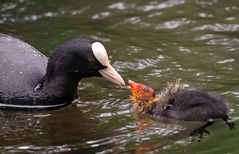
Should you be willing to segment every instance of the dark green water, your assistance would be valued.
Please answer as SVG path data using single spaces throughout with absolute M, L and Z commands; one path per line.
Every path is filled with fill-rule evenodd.
M 120 1 L 106 0 L 102 1 L 92 0 L 41 0 L 37 1 L 29 0 L 0 0 L 0 32 L 17 36 L 34 46 L 48 56 L 56 46 L 69 39 L 83 36 L 98 40 L 104 44 L 110 56 L 111 62 L 125 80 L 131 79 L 135 81 L 144 83 L 159 90 L 166 85 L 166 82 L 180 79 L 185 83 L 198 87 L 206 91 L 211 91 L 226 98 L 230 102 L 231 110 L 230 114 L 237 125 L 239 125 L 237 120 L 239 116 L 238 100 L 239 94 L 239 54 L 239 2 L 234 0 L 170 0 L 162 1 L 130 0 Z M 166 122 L 146 117 L 139 117 L 134 115 L 129 97 L 129 91 L 119 88 L 102 78 L 83 79 L 79 85 L 79 101 L 75 104 L 59 110 L 48 112 L 1 112 L 0 117 L 0 152 L 45 153 L 63 152 L 76 153 L 96 153 L 100 154 L 109 153 L 193 153 L 239 153 L 239 128 L 233 131 L 229 130 L 222 120 L 218 120 L 210 129 L 211 135 L 205 135 L 201 142 L 191 141 L 190 132 L 202 123 L 192 122 Z

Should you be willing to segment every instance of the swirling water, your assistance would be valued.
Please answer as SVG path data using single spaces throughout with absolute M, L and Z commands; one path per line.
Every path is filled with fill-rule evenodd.
M 220 95 L 229 101 L 231 107 L 230 114 L 237 125 L 237 121 L 239 113 L 238 105 L 239 89 L 238 57 L 239 45 L 239 4 L 235 1 L 211 0 L 154 0 L 150 1 L 142 0 L 135 1 L 127 0 L 122 1 L 70 0 L 43 0 L 39 1 L 29 0 L 1 0 L 0 5 L 0 32 L 16 36 L 31 44 L 48 56 L 56 46 L 69 39 L 77 37 L 87 37 L 95 39 L 105 44 L 113 65 L 126 81 L 130 79 L 141 82 L 153 87 L 159 91 L 167 82 L 179 79 L 183 82 Z M 150 117 L 135 115 L 132 108 L 128 90 L 119 88 L 104 79 L 91 78 L 82 80 L 79 84 L 79 99 L 74 104 L 62 109 L 48 112 L 13 112 L 1 111 L 0 116 L 1 126 L 0 135 L 0 152 L 47 153 L 63 152 L 74 153 L 96 153 L 100 154 L 109 153 L 238 153 L 239 129 L 230 132 L 222 120 L 218 120 L 210 129 L 211 135 L 205 135 L 201 142 L 193 141 L 189 135 L 191 131 L 202 123 L 192 122 L 164 121 Z

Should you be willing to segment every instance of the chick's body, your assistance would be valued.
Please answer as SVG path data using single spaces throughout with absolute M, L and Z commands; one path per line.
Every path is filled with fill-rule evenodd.
M 174 83 L 170 83 L 163 89 L 159 95 L 154 95 L 156 94 L 152 92 L 152 88 L 145 86 L 146 85 L 136 83 L 131 81 L 130 83 L 131 87 L 131 91 L 133 96 L 134 107 L 137 111 L 150 113 L 156 116 L 166 117 L 178 120 L 191 121 L 206 121 L 211 118 L 213 119 L 218 118 L 223 118 L 227 116 L 229 108 L 228 102 L 223 99 L 219 97 L 203 91 L 187 87 L 186 87 L 178 81 Z M 150 91 L 144 90 L 149 89 Z
M 155 106 L 152 112 L 155 115 L 167 117 L 179 120 L 190 121 L 206 121 L 210 118 L 222 118 L 226 116 L 227 116 L 228 110 L 228 103 L 224 100 L 223 99 L 213 95 L 212 94 L 197 90 L 185 89 L 179 89 L 173 94 L 167 93 L 162 95 L 159 100 L 158 102 L 155 102 Z

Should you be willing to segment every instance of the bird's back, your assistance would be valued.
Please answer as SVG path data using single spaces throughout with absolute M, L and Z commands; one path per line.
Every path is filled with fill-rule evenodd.
M 175 118 L 179 120 L 187 120 L 192 121 L 190 120 L 196 121 L 194 120 L 203 121 L 207 120 L 210 118 L 222 118 L 227 115 L 228 109 L 228 103 L 223 99 L 217 96 L 198 90 L 182 90 L 177 92 L 172 96 L 171 101 L 172 103 L 169 108 L 167 112 L 168 112 L 168 116 Z
M 1 95 L 12 93 L 24 92 L 28 92 L 33 90 L 39 80 L 42 79 L 46 71 L 47 64 L 48 58 L 42 54 L 34 48 L 28 44 L 18 39 L 4 34 L 0 34 L 0 89 Z

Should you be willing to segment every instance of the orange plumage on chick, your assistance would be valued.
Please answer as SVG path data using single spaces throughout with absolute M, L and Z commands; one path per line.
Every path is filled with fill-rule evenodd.
M 141 112 L 144 111 L 144 112 L 147 111 L 152 108 L 153 104 L 159 100 L 156 96 L 156 93 L 154 89 L 146 86 L 147 85 L 137 83 L 131 80 L 129 80 L 129 83 L 131 91 L 131 98 L 137 111 Z

